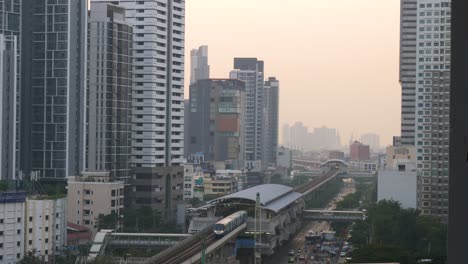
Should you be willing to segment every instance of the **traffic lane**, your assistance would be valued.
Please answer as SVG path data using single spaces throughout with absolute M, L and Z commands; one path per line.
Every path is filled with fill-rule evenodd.
M 307 224 L 291 239 L 287 243 L 283 244 L 280 248 L 273 256 L 269 258 L 269 262 L 265 262 L 274 264 L 279 263 L 287 263 L 289 256 L 289 252 L 292 248 L 295 252 L 297 257 L 297 249 L 301 248 L 301 254 L 304 254 L 305 236 L 310 229 L 314 230 L 314 231 L 323 229 L 327 228 L 325 221 L 321 223 L 313 221 Z M 295 262 L 298 263 L 300 262 Z

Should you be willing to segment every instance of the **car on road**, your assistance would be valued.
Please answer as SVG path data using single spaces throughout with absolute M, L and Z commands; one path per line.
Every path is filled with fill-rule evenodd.
M 340 254 L 340 257 L 346 257 L 346 254 L 348 254 L 344 251 L 343 250 Z
M 295 255 L 295 251 L 292 249 L 290 250 L 288 255 L 290 256 L 294 256 Z
M 305 260 L 305 256 L 304 255 L 300 255 L 299 258 L 299 260 L 302 260 L 300 261 Z

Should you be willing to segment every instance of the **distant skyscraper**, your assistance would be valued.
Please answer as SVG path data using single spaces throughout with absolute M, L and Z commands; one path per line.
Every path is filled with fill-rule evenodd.
M 264 138 L 265 142 L 263 145 L 265 149 L 266 161 L 269 165 L 275 165 L 276 161 L 278 142 L 278 130 L 279 108 L 279 81 L 274 77 L 269 77 L 264 86 L 264 107 L 265 111 L 264 126 Z
M 93 2 L 105 2 L 121 6 L 125 8 L 126 21 L 132 24 L 134 28 L 134 68 L 132 122 L 132 179 L 129 183 L 134 186 L 128 196 L 129 206 L 139 207 L 149 206 L 162 212 L 164 217 L 168 219 L 175 217 L 177 205 L 183 198 L 183 169 L 181 165 L 183 161 L 184 117 L 184 43 L 185 21 L 185 0 L 144 0 L 140 1 L 128 0 L 93 0 Z
M 125 9 L 117 6 L 104 3 L 91 2 L 88 30 L 88 104 L 87 168 L 90 171 L 110 171 L 110 178 L 119 178 L 130 177 L 131 130 L 132 92 L 133 83 L 132 76 L 133 66 L 132 62 L 133 50 L 133 27 L 125 19 Z
M 184 157 L 186 158 L 190 155 L 188 147 L 189 141 L 189 126 L 190 108 L 190 104 L 188 99 L 185 99 L 184 102 Z
M 0 33 L 0 122 L 0 179 L 4 180 L 9 179 L 14 179 L 16 170 L 16 149 L 17 139 L 16 135 L 17 131 L 17 126 L 16 122 L 17 118 L 17 93 L 18 89 L 17 84 L 17 54 L 17 36 L 13 35 L 6 36 Z
M 264 62 L 260 61 L 255 58 L 234 58 L 234 70 L 230 72 L 230 78 L 244 81 L 246 83 L 245 120 L 245 161 L 262 161 L 262 167 L 265 167 L 266 157 L 262 147 L 264 133 L 263 132 L 264 122 L 263 124 L 264 110 L 263 105 L 264 101 L 264 97 L 263 93 L 264 89 Z
M 401 115 L 401 140 L 403 145 L 414 145 L 415 113 L 416 87 L 415 85 L 416 75 L 416 48 L 417 26 L 417 10 L 418 0 L 401 0 L 400 7 L 401 8 L 400 15 L 400 63 L 399 78 L 402 90 Z
M 207 161 L 226 161 L 231 169 L 243 169 L 244 163 L 244 115 L 245 83 L 239 80 L 227 79 L 207 79 L 200 80 L 190 85 L 190 99 L 188 131 L 188 154 L 202 153 Z
M 334 128 L 320 127 L 322 128 L 314 128 L 314 129 L 313 133 L 309 137 L 312 144 L 311 145 L 312 149 L 318 150 L 320 149 L 331 150 L 336 149 L 341 147 L 341 145 L 339 137 L 336 129 Z
M 362 143 L 370 146 L 371 151 L 377 152 L 380 148 L 380 136 L 377 134 L 371 133 L 367 133 L 362 135 L 361 136 L 361 141 Z
M 22 4 L 21 35 L 21 122 L 21 168 L 26 175 L 36 170 L 41 178 L 65 180 L 68 175 L 76 175 L 83 171 L 85 163 L 86 95 L 86 78 L 87 0 L 44 1 L 30 0 L 23 0 Z
M 197 80 L 208 79 L 210 76 L 210 67 L 208 64 L 208 46 L 204 45 L 202 46 L 201 46 L 197 49 L 192 49 L 191 52 L 191 63 L 190 82 L 191 84 L 196 82 Z
M 302 122 L 295 122 L 290 128 L 290 140 L 291 144 L 290 149 L 304 150 L 308 143 L 309 136 L 308 135 L 308 128 L 303 125 Z
M 290 126 L 287 124 L 283 124 L 282 129 L 282 144 L 283 146 L 288 148 L 290 145 Z
M 450 79 L 451 12 L 450 1 L 446 0 L 419 0 L 418 3 L 416 59 L 416 111 L 415 140 L 417 152 L 417 168 L 421 171 L 420 200 L 420 207 L 422 214 L 428 214 L 438 216 L 444 219 L 448 218 L 448 192 L 449 170 L 448 165 L 449 145 Z

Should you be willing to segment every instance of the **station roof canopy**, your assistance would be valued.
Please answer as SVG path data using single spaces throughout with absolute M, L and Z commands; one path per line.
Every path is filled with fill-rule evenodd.
M 293 188 L 284 185 L 274 184 L 263 184 L 257 186 L 224 196 L 210 201 L 211 204 L 231 202 L 235 203 L 235 200 L 243 199 L 248 200 L 254 203 L 256 202 L 256 196 L 258 192 L 260 195 L 260 203 L 263 208 L 269 210 L 273 211 L 277 213 L 283 209 L 296 201 L 302 197 L 302 194 L 293 191 Z

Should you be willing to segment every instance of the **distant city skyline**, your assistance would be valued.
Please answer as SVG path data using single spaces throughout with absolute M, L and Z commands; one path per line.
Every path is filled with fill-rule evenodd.
M 211 78 L 228 78 L 234 57 L 256 57 L 268 62 L 265 71 L 281 80 L 279 124 L 292 123 L 301 120 L 307 127 L 333 127 L 339 130 L 343 141 L 353 133 L 358 134 L 373 132 L 380 134 L 382 145 L 391 145 L 393 136 L 400 135 L 401 115 L 401 88 L 398 81 L 400 2 L 396 1 L 359 0 L 353 1 L 340 0 L 319 2 L 303 0 L 293 0 L 287 5 L 277 0 L 238 0 L 234 1 L 200 0 L 186 1 L 186 58 L 190 58 L 190 50 L 203 45 L 209 45 L 210 54 Z M 185 90 L 185 98 L 188 98 L 189 69 L 191 64 L 186 63 Z M 253 41 L 233 42 L 239 35 Z M 282 39 L 295 40 L 286 42 Z M 379 21 L 373 24 L 368 21 Z

